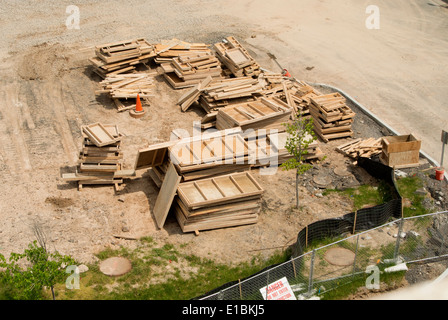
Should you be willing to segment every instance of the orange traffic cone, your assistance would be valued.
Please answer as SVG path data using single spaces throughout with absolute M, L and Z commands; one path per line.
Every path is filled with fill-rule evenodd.
M 137 94 L 136 103 L 136 107 L 135 111 L 138 112 L 142 112 L 143 110 L 141 102 L 139 95 L 140 94 Z
M 292 78 L 290 77 L 292 77 L 290 73 L 289 73 L 287 69 L 283 69 L 282 75 L 286 77 Z
M 130 110 L 130 115 L 135 118 L 139 118 L 143 116 L 145 113 L 145 112 L 142 107 L 141 101 L 138 93 L 137 95 L 136 102 L 136 106 L 135 110 Z

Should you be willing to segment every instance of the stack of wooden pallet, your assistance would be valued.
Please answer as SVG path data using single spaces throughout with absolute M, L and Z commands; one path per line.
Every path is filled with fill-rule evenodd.
M 225 66 L 231 71 L 234 76 L 239 77 L 246 76 L 255 77 L 259 75 L 261 71 L 260 65 L 256 62 L 246 49 L 241 45 L 239 41 L 232 36 L 230 36 L 221 42 L 214 44 L 214 49 L 218 57 Z
M 261 99 L 251 102 L 247 102 L 228 106 L 219 110 L 216 117 L 216 128 L 219 130 L 235 127 L 241 127 L 244 131 L 249 128 L 254 130 L 261 129 L 277 129 L 283 131 L 284 129 L 283 123 L 287 122 L 290 119 L 293 109 L 288 105 L 276 97 L 268 98 L 261 97 Z
M 316 96 L 310 98 L 311 102 L 309 106 L 310 113 L 314 121 L 314 129 L 316 133 L 324 142 L 328 142 L 329 140 L 334 139 L 352 136 L 353 134 L 351 127 L 355 114 L 346 104 L 345 98 L 340 93 L 333 93 L 329 94 Z
M 375 155 L 381 154 L 382 150 L 382 138 L 374 139 L 376 138 L 370 138 L 366 139 L 358 138 L 338 146 L 336 150 L 347 156 L 351 158 L 364 157 L 370 158 Z
M 247 141 L 253 163 L 253 167 L 270 166 L 274 166 L 279 165 L 293 157 L 285 148 L 288 135 L 286 132 L 279 132 L 276 130 L 263 130 L 265 129 L 255 131 L 250 135 L 245 136 L 245 140 Z M 304 157 L 304 160 L 309 160 L 322 159 L 324 155 L 320 148 L 318 146 L 318 142 L 314 141 L 308 146 L 307 153 Z
M 257 223 L 258 219 L 258 214 L 261 209 L 261 198 L 264 191 L 258 183 L 249 172 L 243 172 L 190 182 L 180 183 L 177 189 L 178 196 L 175 200 L 174 205 L 175 214 L 179 224 L 183 232 L 197 232 L 203 230 L 238 226 Z
M 184 54 L 172 59 L 171 63 L 163 63 L 161 66 L 164 72 L 165 79 L 176 89 L 190 87 L 199 83 L 208 77 L 217 78 L 221 78 L 222 69 L 221 68 L 221 64 L 217 58 L 212 54 L 205 52 L 192 55 L 186 55 Z
M 233 78 L 218 80 L 214 80 L 201 90 L 202 91 L 198 101 L 201 107 L 208 113 L 213 112 L 232 104 L 247 101 L 254 101 L 256 97 L 261 95 L 263 88 L 262 84 L 256 79 L 249 77 L 243 77 L 241 78 Z
M 137 93 L 141 98 L 148 98 L 153 96 L 154 78 L 154 73 L 134 73 L 132 74 L 125 74 L 111 75 L 107 76 L 104 80 L 100 82 L 101 90 L 96 91 L 97 94 L 106 93 L 113 99 L 126 99 L 131 98 L 135 99 L 137 97 Z
M 95 52 L 96 56 L 88 60 L 92 63 L 94 72 L 103 78 L 109 75 L 112 75 L 131 72 L 135 70 L 135 66 L 139 64 L 148 62 L 150 58 L 152 58 L 156 56 L 153 45 L 142 38 L 137 39 L 100 45 L 95 47 Z
M 156 144 L 143 149 L 139 150 L 134 168 L 137 169 L 149 168 L 149 175 L 156 185 L 160 187 L 163 181 L 170 164 L 174 166 L 181 177 L 182 181 L 189 181 L 199 179 L 235 172 L 242 171 L 250 169 L 250 163 L 248 146 L 241 136 L 241 128 L 235 128 L 233 129 L 207 134 Z
M 173 59 L 179 57 L 180 55 L 185 56 L 189 55 L 193 56 L 199 54 L 205 53 L 208 54 L 212 54 L 212 51 L 207 44 L 203 43 L 190 43 L 176 39 L 172 39 L 170 40 L 164 40 L 159 43 L 154 45 L 155 49 L 156 56 L 154 59 L 155 62 L 159 64 L 172 62 Z
M 83 185 L 98 184 L 113 184 L 118 190 L 118 185 L 123 183 L 123 178 L 128 178 L 134 176 L 134 170 L 122 170 L 122 161 L 123 155 L 121 149 L 121 135 L 115 125 L 103 125 L 100 123 L 96 123 L 82 127 L 83 137 L 82 148 L 79 155 L 78 166 L 75 173 L 63 174 L 61 178 L 65 181 L 77 181 L 79 190 L 81 190 Z

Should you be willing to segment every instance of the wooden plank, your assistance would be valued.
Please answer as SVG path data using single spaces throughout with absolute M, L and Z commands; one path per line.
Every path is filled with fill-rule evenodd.
M 119 139 L 120 138 L 116 138 L 112 135 L 110 133 L 101 123 L 97 122 L 97 123 L 90 124 L 82 127 L 83 132 L 87 135 L 92 142 L 99 147 L 102 147 L 111 144 L 116 143 Z
M 156 220 L 157 226 L 161 229 L 164 225 L 167 216 L 170 209 L 180 182 L 181 178 L 178 174 L 173 164 L 170 164 L 162 184 L 157 198 L 154 206 L 153 213 Z

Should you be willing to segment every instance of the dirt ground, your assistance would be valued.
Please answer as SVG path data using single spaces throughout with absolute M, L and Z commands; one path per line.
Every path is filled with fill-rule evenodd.
M 74 171 L 81 142 L 80 126 L 96 122 L 117 124 L 123 135 L 124 168 L 133 168 L 137 150 L 151 144 L 169 140 L 171 130 L 180 128 L 192 131 L 193 125 L 204 113 L 197 107 L 183 114 L 175 104 L 183 91 L 174 90 L 158 76 L 155 95 L 143 119 L 132 119 L 127 112 L 118 113 L 111 99 L 94 93 L 100 78 L 91 72 L 87 59 L 93 56 L 92 46 L 143 36 L 150 42 L 174 38 L 195 42 L 214 43 L 229 35 L 237 36 L 263 67 L 278 72 L 278 68 L 265 53 L 271 51 L 296 78 L 312 82 L 326 83 L 342 88 L 396 129 L 404 133 L 412 132 L 424 138 L 423 149 L 438 159 L 440 130 L 447 125 L 448 109 L 442 104 L 448 98 L 446 89 L 448 45 L 445 35 L 448 28 L 447 10 L 441 1 L 377 1 L 382 17 L 380 30 L 366 30 L 365 25 L 367 2 L 350 0 L 342 5 L 333 1 L 289 0 L 280 3 L 265 1 L 240 1 L 230 6 L 224 1 L 205 2 L 198 0 L 176 1 L 89 1 L 77 1 L 81 16 L 79 29 L 68 29 L 65 23 L 69 15 L 65 10 L 72 2 L 3 1 L 0 13 L 3 40 L 0 46 L 0 141 L 0 253 L 20 252 L 33 238 L 32 225 L 39 222 L 47 233 L 51 248 L 85 263 L 96 262 L 95 253 L 107 247 L 133 246 L 135 242 L 114 237 L 121 234 L 130 237 L 151 236 L 155 241 L 186 245 L 184 249 L 197 255 L 229 263 L 249 260 L 255 255 L 267 256 L 273 252 L 269 248 L 291 245 L 303 227 L 312 222 L 350 212 L 351 204 L 334 194 L 323 199 L 315 195 L 321 191 L 308 184 L 300 186 L 302 211 L 294 211 L 294 173 L 279 170 L 274 176 L 264 176 L 254 169 L 254 174 L 266 190 L 259 222 L 255 225 L 201 232 L 199 236 L 183 234 L 174 217 L 170 215 L 163 230 L 157 230 L 151 211 L 157 195 L 157 190 L 144 170 L 137 172 L 137 178 L 127 181 L 119 195 L 109 186 L 87 187 L 80 193 L 74 185 L 60 180 L 61 173 Z M 350 160 L 333 150 L 343 140 L 319 145 L 330 160 L 314 169 L 331 171 L 338 167 L 352 168 Z M 380 136 L 383 132 L 361 114 L 354 124 L 356 136 Z M 347 185 L 370 181 L 367 175 L 353 173 L 345 179 Z M 428 117 L 420 117 L 423 110 Z

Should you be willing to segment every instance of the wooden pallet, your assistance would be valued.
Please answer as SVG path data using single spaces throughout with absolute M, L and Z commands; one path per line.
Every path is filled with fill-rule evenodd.
M 197 232 L 201 230 L 206 230 L 252 224 L 258 222 L 258 214 L 261 208 L 260 200 L 264 191 L 251 174 L 247 172 L 235 173 L 218 177 L 179 184 L 178 189 L 178 197 L 175 202 L 174 209 L 179 224 L 184 232 Z

